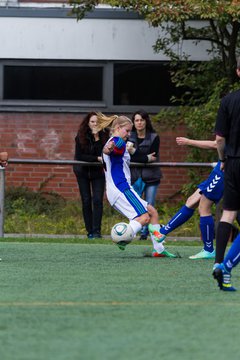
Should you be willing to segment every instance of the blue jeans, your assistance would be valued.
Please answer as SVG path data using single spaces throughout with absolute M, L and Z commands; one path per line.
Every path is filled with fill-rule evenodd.
M 90 180 L 89 178 L 79 177 L 76 175 L 80 193 L 82 201 L 82 209 L 85 227 L 88 233 L 92 233 L 96 234 L 101 233 L 101 226 L 103 210 L 103 200 L 105 185 L 105 178 L 103 177 L 98 178 Z
M 156 196 L 159 184 L 153 184 L 155 185 L 147 184 L 146 185 L 144 191 L 144 196 L 143 196 L 146 201 L 150 204 L 154 206 L 155 204 Z M 148 235 L 148 226 L 144 226 L 141 231 L 141 235 Z

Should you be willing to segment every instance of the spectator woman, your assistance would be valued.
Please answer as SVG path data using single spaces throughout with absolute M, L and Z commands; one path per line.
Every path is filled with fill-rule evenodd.
M 131 157 L 131 161 L 135 162 L 139 162 L 139 155 L 146 158 L 146 162 L 153 162 L 153 154 L 155 162 L 159 162 L 159 156 L 160 138 L 154 129 L 151 122 L 149 114 L 143 110 L 139 110 L 134 113 L 132 117 L 133 127 L 129 140 L 130 142 L 134 143 L 134 147 L 136 151 Z M 155 205 L 156 196 L 162 175 L 160 167 L 131 167 L 131 174 L 132 186 L 137 181 L 141 180 L 144 182 L 143 193 L 139 195 L 143 195 L 146 201 L 153 206 Z M 141 231 L 140 239 L 143 240 L 147 239 L 148 235 L 148 228 L 146 225 Z
M 77 180 L 82 202 L 82 209 L 85 226 L 87 233 L 88 239 L 101 238 L 101 227 L 103 208 L 103 200 L 105 184 L 105 178 L 103 168 L 102 166 L 74 165 L 73 169 Z M 96 131 L 97 119 L 96 112 L 90 112 L 85 117 L 80 125 L 75 141 L 75 154 L 74 159 L 79 161 L 92 162 L 102 162 L 101 154 L 104 145 L 108 139 L 108 133 L 105 131 Z

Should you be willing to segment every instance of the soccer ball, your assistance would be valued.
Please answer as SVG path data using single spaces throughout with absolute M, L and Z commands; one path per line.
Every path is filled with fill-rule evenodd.
M 133 240 L 134 236 L 133 231 L 130 225 L 126 223 L 123 222 L 115 224 L 112 228 L 111 232 L 111 236 L 112 240 L 114 243 L 124 243 L 125 245 L 129 243 Z

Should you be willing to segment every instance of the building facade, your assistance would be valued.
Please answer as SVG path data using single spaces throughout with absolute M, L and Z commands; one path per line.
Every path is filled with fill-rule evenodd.
M 8 151 L 11 159 L 47 159 L 72 160 L 74 155 L 74 139 L 83 116 L 88 112 L 94 110 L 108 114 L 121 113 L 131 116 L 138 108 L 144 109 L 151 114 L 157 113 L 161 107 L 170 106 L 170 97 L 176 90 L 170 80 L 169 73 L 169 60 L 161 53 L 154 53 L 153 46 L 159 36 L 169 36 L 161 33 L 158 28 L 154 28 L 136 14 L 106 7 L 100 7 L 80 21 L 71 15 L 71 10 L 65 2 L 34 2 L 10 0 L 0 0 L 0 105 L 1 149 Z M 34 190 L 55 191 L 67 198 L 74 199 L 78 196 L 78 189 L 71 166 L 17 164 L 11 163 L 6 172 L 6 186 L 27 186 Z M 181 127 L 174 132 L 170 129 L 163 132 L 160 125 L 159 129 L 161 140 L 161 161 L 166 162 L 184 161 L 187 149 L 177 147 L 175 140 L 176 135 L 180 136 L 185 134 L 185 129 Z M 162 170 L 164 175 L 158 196 L 160 200 L 174 197 L 187 180 L 187 168 L 166 168 Z M 208 59 L 207 46 L 204 42 L 196 46 L 188 42 L 179 44 L 174 51 L 179 53 L 188 51 L 193 61 L 204 61 Z

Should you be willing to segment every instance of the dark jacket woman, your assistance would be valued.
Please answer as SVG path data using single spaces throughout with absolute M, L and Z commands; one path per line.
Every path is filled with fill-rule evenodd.
M 101 237 L 101 225 L 103 209 L 103 200 L 105 185 L 105 178 L 103 168 L 101 165 L 95 166 L 77 164 L 72 167 L 77 180 L 82 201 L 82 209 L 85 226 L 86 227 L 88 239 Z M 87 114 L 80 126 L 75 141 L 75 154 L 74 159 L 79 161 L 92 162 L 101 162 L 102 149 L 108 138 L 108 133 L 103 131 L 96 132 L 97 116 L 95 112 L 92 112 Z
M 136 131 L 132 131 L 129 141 L 133 142 L 134 146 L 137 150 L 135 154 L 131 156 L 131 162 L 143 162 L 148 163 L 148 155 L 155 152 L 156 156 L 156 162 L 159 162 L 159 153 L 160 139 L 156 132 L 146 132 L 145 138 L 143 139 L 138 138 Z M 146 184 L 155 183 L 159 185 L 162 174 L 160 167 L 131 167 L 131 180 L 133 184 L 140 176 Z
M 78 133 L 75 139 L 75 154 L 74 159 L 79 161 L 92 162 L 98 162 L 98 159 L 101 155 L 103 146 L 107 140 L 106 135 L 103 131 L 99 132 L 99 140 L 96 141 L 90 129 L 88 129 L 85 135 L 85 139 L 84 143 L 80 143 L 82 142 Z M 88 179 L 92 179 L 102 177 L 104 178 L 104 174 L 103 167 L 99 166 L 78 165 L 74 165 L 74 171 L 79 177 L 83 177 Z
M 131 162 L 152 162 L 152 154 L 155 153 L 154 158 L 155 163 L 160 161 L 159 152 L 160 142 L 160 138 L 152 126 L 149 114 L 142 110 L 138 110 L 132 115 L 133 127 L 129 140 L 129 141 L 134 144 L 135 152 L 131 157 Z M 141 192 L 141 196 L 144 196 L 146 201 L 150 204 L 154 206 L 158 189 L 162 175 L 161 170 L 159 166 L 151 167 L 141 167 L 135 166 L 131 168 L 131 178 L 132 184 L 136 191 Z M 145 240 L 148 235 L 148 228 L 146 226 L 142 228 L 140 239 Z M 135 183 L 139 178 L 141 186 L 139 182 Z

